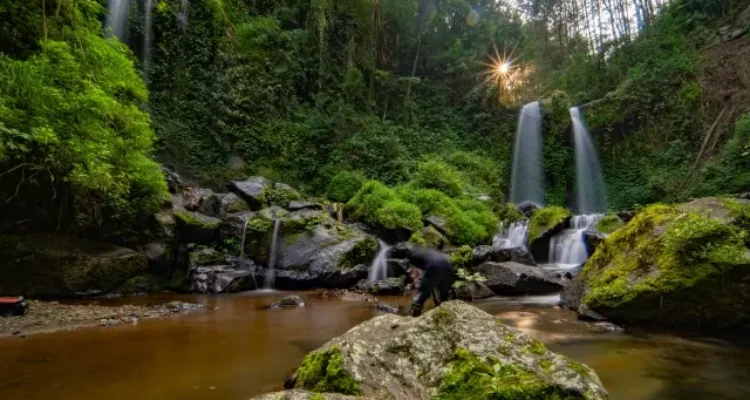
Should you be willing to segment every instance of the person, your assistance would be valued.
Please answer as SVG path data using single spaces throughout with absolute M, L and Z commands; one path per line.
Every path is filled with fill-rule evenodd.
M 421 276 L 418 286 L 418 293 L 413 300 L 409 314 L 415 317 L 421 315 L 424 304 L 431 295 L 436 306 L 450 299 L 452 292 L 452 286 L 456 279 L 455 271 L 447 255 L 439 251 L 430 249 L 415 249 L 411 254 L 409 258 L 409 263 L 415 268 L 421 272 Z

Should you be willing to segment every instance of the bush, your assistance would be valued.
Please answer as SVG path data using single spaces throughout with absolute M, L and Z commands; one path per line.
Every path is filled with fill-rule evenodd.
M 422 228 L 422 215 L 418 207 L 414 205 L 398 199 L 387 201 L 377 212 L 377 222 L 384 227 L 390 229 L 407 228 L 412 231 L 416 231 Z
M 371 180 L 364 184 L 360 190 L 347 204 L 347 208 L 351 216 L 356 219 L 363 219 L 368 222 L 373 223 L 377 223 L 377 214 L 379 209 L 389 201 L 397 198 L 396 194 L 394 191 L 378 181 Z
M 356 171 L 341 171 L 331 179 L 328 189 L 328 198 L 333 201 L 345 203 L 352 199 L 364 184 L 365 180 L 364 176 L 360 173 Z
M 433 160 L 419 162 L 413 181 L 416 186 L 429 189 L 435 189 L 443 192 L 449 196 L 457 197 L 463 194 L 464 190 L 464 186 L 462 174 L 453 167 L 443 161 Z

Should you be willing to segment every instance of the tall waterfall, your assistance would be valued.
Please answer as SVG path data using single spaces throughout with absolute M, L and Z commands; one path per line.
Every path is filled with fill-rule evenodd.
M 520 115 L 516 135 L 510 194 L 510 201 L 517 204 L 525 202 L 532 202 L 538 205 L 544 205 L 544 189 L 542 167 L 542 143 L 540 108 L 539 102 L 532 102 L 523 106 Z
M 589 256 L 585 245 L 584 236 L 585 231 L 596 224 L 601 219 L 602 214 L 575 215 L 572 219 L 570 227 L 552 238 L 550 242 L 548 262 L 552 264 L 569 266 L 571 267 L 579 265 L 587 260 Z
M 109 0 L 108 7 L 108 12 L 105 25 L 105 32 L 108 36 L 113 35 L 117 36 L 121 41 L 125 40 L 127 35 L 129 6 L 130 0 Z
M 606 189 L 601 169 L 600 161 L 595 148 L 592 142 L 588 131 L 581 118 L 580 111 L 577 107 L 572 107 L 570 112 L 573 128 L 575 146 L 576 168 L 577 196 L 577 209 L 580 214 L 595 213 L 601 213 L 606 211 L 607 207 Z
M 375 282 L 387 278 L 388 273 L 387 264 L 387 259 L 390 248 L 385 242 L 379 240 L 379 252 L 376 257 L 373 261 L 370 268 L 368 276 L 368 282 Z
M 148 82 L 148 77 L 151 58 L 151 53 L 153 32 L 152 23 L 153 0 L 145 0 L 144 19 L 144 28 L 142 57 L 144 77 L 147 84 Z
M 183 30 L 187 30 L 188 26 L 188 12 L 189 0 L 180 0 L 180 12 L 178 16 L 181 26 Z
M 275 268 L 277 256 L 277 246 L 279 230 L 281 223 L 281 219 L 276 219 L 274 220 L 272 237 L 267 270 L 266 271 L 265 281 L 264 285 L 266 289 L 274 289 L 275 272 Z
M 528 232 L 528 221 L 522 221 L 514 222 L 506 226 L 502 226 L 498 234 L 493 239 L 493 247 L 502 249 L 506 249 L 525 246 Z

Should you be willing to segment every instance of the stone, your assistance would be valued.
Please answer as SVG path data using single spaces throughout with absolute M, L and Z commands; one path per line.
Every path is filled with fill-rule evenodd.
M 231 214 L 238 213 L 251 210 L 250 209 L 249 205 L 240 197 L 233 193 L 227 193 L 222 195 L 221 200 L 219 207 L 219 217 L 225 217 Z
M 178 239 L 181 243 L 210 244 L 214 242 L 218 239 L 218 231 L 222 220 L 216 218 L 210 217 L 202 214 L 181 209 L 177 209 L 173 211 L 177 224 L 177 235 Z
M 272 393 L 254 397 L 250 400 L 376 400 L 374 399 L 370 399 L 366 397 L 341 395 L 340 394 L 324 393 L 318 393 L 296 390 L 291 390 L 291 391 Z
M 588 229 L 583 232 L 583 238 L 588 254 L 593 254 L 599 246 L 606 239 L 607 235 L 592 229 Z
M 479 265 L 487 261 L 500 262 L 506 262 L 511 261 L 523 264 L 535 266 L 536 264 L 534 258 L 528 251 L 525 246 L 503 249 L 497 247 L 486 245 L 481 245 L 476 247 L 472 251 L 472 265 Z
M 487 287 L 484 283 L 480 282 L 467 282 L 463 284 L 459 284 L 455 289 L 455 292 L 458 299 L 471 301 L 494 297 L 495 293 Z
M 449 244 L 449 240 L 437 229 L 434 226 L 430 225 L 422 228 L 422 230 L 412 236 L 411 241 L 418 245 L 425 247 L 436 249 L 441 249 L 445 246 Z M 415 241 L 415 237 L 418 239 Z
M 487 262 L 473 269 L 487 279 L 485 283 L 496 295 L 521 295 L 544 294 L 559 292 L 563 286 L 561 281 L 553 274 L 541 268 L 526 265 L 513 262 L 498 263 L 494 262 Z
M 284 385 L 296 389 L 359 396 L 363 398 L 399 400 L 426 400 L 436 398 L 466 399 L 517 398 L 537 399 L 556 398 L 598 400 L 608 399 L 608 394 L 593 370 L 566 357 L 549 351 L 541 342 L 502 323 L 491 315 L 461 301 L 449 301 L 418 318 L 404 317 L 392 314 L 381 315 L 364 322 L 307 355 L 295 375 Z M 491 385 L 495 380 L 502 381 L 503 385 Z
M 424 221 L 425 225 L 431 226 L 438 230 L 441 234 L 445 235 L 447 231 L 447 221 L 442 217 L 434 215 L 429 215 L 431 216 L 426 217 Z
M 404 278 L 398 278 L 393 277 L 373 282 L 363 281 L 358 286 L 358 288 L 374 295 L 400 295 L 404 294 L 405 290 L 404 288 L 405 284 Z
M 282 207 L 287 206 L 290 201 L 294 201 L 302 199 L 300 195 L 295 189 L 288 185 L 283 183 L 275 183 L 270 191 L 268 191 L 266 198 L 266 203 L 270 205 L 274 205 Z
M 210 294 L 229 293 L 233 293 L 253 289 L 257 289 L 252 271 L 247 269 L 238 269 L 231 265 L 215 265 L 211 266 L 203 266 L 191 268 L 188 280 L 188 286 L 187 290 L 192 293 Z
M 255 176 L 246 179 L 242 181 L 235 181 L 230 183 L 229 188 L 231 191 L 246 201 L 252 210 L 260 210 L 266 203 L 266 196 L 271 187 L 271 184 L 269 180 L 263 177 Z
M 518 210 L 528 218 L 531 217 L 536 210 L 540 209 L 540 207 L 536 204 L 532 202 L 523 202 L 518 205 Z
M 292 307 L 301 307 L 305 306 L 305 302 L 301 297 L 296 295 L 295 295 L 285 297 L 280 300 L 269 305 L 265 308 L 271 308 Z
M 578 319 L 582 320 L 597 321 L 606 321 L 607 318 L 591 309 L 587 304 L 581 304 L 578 308 L 577 312 L 578 316 Z
M 606 333 L 623 332 L 624 330 L 623 328 L 612 323 L 608 322 L 596 322 L 594 323 L 587 324 L 588 329 L 593 332 L 602 333 Z
M 108 243 L 93 241 L 62 235 L 26 234 L 22 235 L 0 235 L 0 277 L 0 296 L 22 295 L 28 297 L 66 297 L 104 294 L 113 290 L 129 279 L 147 271 L 148 263 L 146 256 L 135 251 Z
M 153 275 L 147 274 L 143 274 L 132 278 L 127 281 L 116 290 L 116 293 L 120 295 L 133 295 L 153 293 L 161 290 L 162 286 L 159 278 Z
M 309 210 L 319 210 L 323 211 L 324 209 L 323 205 L 318 203 L 314 203 L 294 200 L 288 202 L 286 209 L 290 211 Z
M 206 266 L 224 264 L 227 262 L 225 255 L 212 248 L 204 247 L 200 247 L 190 252 L 189 259 L 191 268 L 194 268 L 202 266 Z
M 401 307 L 394 305 L 386 303 L 380 303 L 380 302 L 375 305 L 375 309 L 382 312 L 394 314 L 399 314 L 401 310 Z
M 163 171 L 167 182 L 168 188 L 171 193 L 180 193 L 186 187 L 180 176 L 174 171 L 166 166 L 162 166 Z

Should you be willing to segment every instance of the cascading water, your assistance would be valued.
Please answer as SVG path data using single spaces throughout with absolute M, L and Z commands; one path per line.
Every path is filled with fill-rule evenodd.
M 183 30 L 187 30 L 188 26 L 188 10 L 189 0 L 180 0 L 180 13 L 178 16 L 181 26 Z
M 589 256 L 586 247 L 584 239 L 584 232 L 596 224 L 601 218 L 603 214 L 587 214 L 574 216 L 571 221 L 571 226 L 554 237 L 550 239 L 549 255 L 548 262 L 560 266 L 575 267 L 586 261 Z
M 127 32 L 128 13 L 130 0 L 109 0 L 108 7 L 108 13 L 105 25 L 105 35 L 114 35 L 122 41 L 126 40 Z
M 265 284 L 265 289 L 274 289 L 275 267 L 277 255 L 277 247 L 278 235 L 281 223 L 281 219 L 276 219 L 274 220 L 272 237 L 267 270 L 266 269 Z
M 379 253 L 373 261 L 369 271 L 368 278 L 368 282 L 375 282 L 381 280 L 386 279 L 388 274 L 387 259 L 390 248 L 385 242 L 379 240 Z
M 493 238 L 493 247 L 502 249 L 506 249 L 525 246 L 528 232 L 528 225 L 527 221 L 520 221 L 512 223 L 507 226 L 501 226 L 500 232 Z
M 516 135 L 510 194 L 510 201 L 518 205 L 524 202 L 531 202 L 541 206 L 544 202 L 544 190 L 542 168 L 542 142 L 540 109 L 539 102 L 533 102 L 523 106 L 520 115 Z
M 249 269 L 248 266 L 247 260 L 245 256 L 245 248 L 247 232 L 247 226 L 249 221 L 249 217 L 246 217 L 242 229 L 241 236 L 240 249 L 239 262 L 241 267 L 245 269 Z M 258 286 L 254 273 L 250 275 L 254 283 L 254 286 L 257 290 Z
M 579 108 L 573 107 L 570 112 L 573 128 L 575 146 L 576 168 L 577 196 L 577 209 L 580 214 L 601 213 L 606 211 L 607 207 L 606 189 L 601 169 L 600 161 L 587 129 L 582 120 Z
M 152 26 L 152 20 L 153 0 L 145 0 L 144 19 L 143 51 L 142 56 L 144 79 L 148 84 L 148 76 L 151 58 L 151 45 L 153 33 Z

